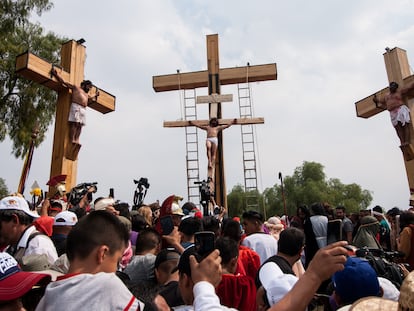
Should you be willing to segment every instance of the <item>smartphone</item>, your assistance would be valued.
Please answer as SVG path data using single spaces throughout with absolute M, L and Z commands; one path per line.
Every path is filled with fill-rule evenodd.
M 109 196 L 110 198 L 114 198 L 114 188 L 110 188 L 109 191 Z
M 203 257 L 205 257 L 212 252 L 215 248 L 215 236 L 214 232 L 210 231 L 203 231 L 195 233 L 195 249 L 198 254 Z
M 160 218 L 160 222 L 162 230 L 162 235 L 168 235 L 172 232 L 174 228 L 174 224 L 171 216 L 169 215 L 168 215 Z

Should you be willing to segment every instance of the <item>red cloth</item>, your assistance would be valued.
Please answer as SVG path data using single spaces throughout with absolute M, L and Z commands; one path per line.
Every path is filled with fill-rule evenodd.
M 55 218 L 45 215 L 36 219 L 33 223 L 35 227 L 38 231 L 43 233 L 50 237 L 52 235 L 54 219 Z
M 260 267 L 260 258 L 258 254 L 253 250 L 245 246 L 241 245 L 239 247 L 239 254 L 236 271 L 236 274 L 240 273 L 241 275 L 245 275 L 249 276 L 254 280 Z
M 223 274 L 222 279 L 216 289 L 216 293 L 220 299 L 221 304 L 225 306 L 234 308 L 238 310 L 245 311 L 256 311 L 256 287 L 253 279 L 249 276 L 241 275 Z

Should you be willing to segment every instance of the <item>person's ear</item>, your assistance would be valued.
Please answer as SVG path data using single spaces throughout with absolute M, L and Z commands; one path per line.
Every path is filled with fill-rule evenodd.
M 12 219 L 11 221 L 15 224 L 20 224 L 20 220 L 18 216 L 15 214 L 12 215 Z
M 98 247 L 96 254 L 97 263 L 100 264 L 102 264 L 106 257 L 109 253 L 109 247 L 105 245 L 100 245 L 102 246 Z

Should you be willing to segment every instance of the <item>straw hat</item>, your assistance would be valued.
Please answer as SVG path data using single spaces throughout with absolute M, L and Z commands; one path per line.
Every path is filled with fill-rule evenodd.
M 369 297 L 363 298 L 358 300 L 352 304 L 351 311 L 401 311 L 399 310 L 410 311 L 414 311 L 414 270 L 405 278 L 401 286 L 400 291 L 400 296 L 398 302 L 382 298 L 376 297 Z

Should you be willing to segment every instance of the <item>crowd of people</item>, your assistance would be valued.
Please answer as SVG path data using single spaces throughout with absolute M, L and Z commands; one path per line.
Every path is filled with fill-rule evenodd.
M 382 305 L 393 306 L 386 310 L 414 310 L 414 302 L 409 297 L 413 294 L 414 262 L 414 211 L 395 208 L 386 211 L 378 205 L 371 210 L 361 210 L 359 214 L 348 214 L 344 206 L 332 207 L 326 203 L 298 206 L 296 215 L 279 217 L 275 215 L 267 219 L 259 211 L 249 210 L 238 217 L 228 218 L 224 209 L 218 209 L 222 214 L 204 215 L 194 203 L 188 202 L 181 204 L 182 198 L 173 194 L 162 202 L 132 207 L 111 197 L 92 199 L 94 184 L 87 184 L 86 189 L 73 196 L 46 198 L 34 205 L 17 194 L 1 198 L 0 206 L 0 310 L 182 310 L 300 310 L 379 310 Z M 212 243 L 202 242 L 200 232 L 208 232 L 205 237 L 211 237 Z

